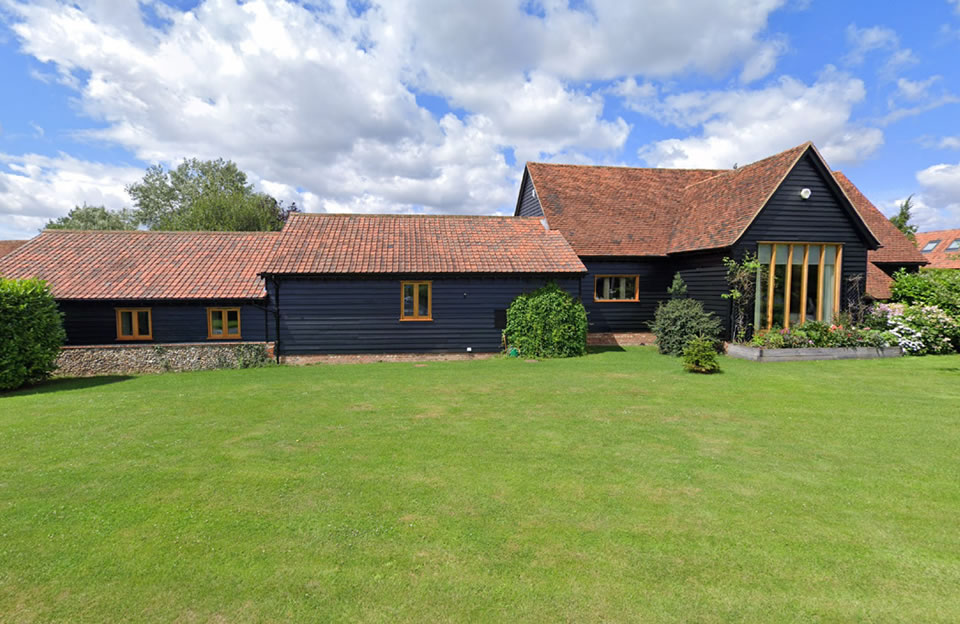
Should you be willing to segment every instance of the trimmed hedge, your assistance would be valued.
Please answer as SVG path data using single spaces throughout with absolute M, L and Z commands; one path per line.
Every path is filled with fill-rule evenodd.
M 37 279 L 11 280 L 0 278 L 0 389 L 11 389 L 43 380 L 55 369 L 55 363 L 66 337 L 62 324 L 62 316 L 46 283 Z
M 507 321 L 504 336 L 508 345 L 517 349 L 522 356 L 547 358 L 580 356 L 586 354 L 587 316 L 582 303 L 563 290 L 556 283 L 552 282 L 536 291 L 518 296 L 507 310 Z

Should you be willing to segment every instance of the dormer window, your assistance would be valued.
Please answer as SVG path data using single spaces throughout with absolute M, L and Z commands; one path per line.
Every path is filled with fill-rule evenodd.
M 939 244 L 942 241 L 939 239 L 928 242 L 921 250 L 924 253 L 932 252 Z

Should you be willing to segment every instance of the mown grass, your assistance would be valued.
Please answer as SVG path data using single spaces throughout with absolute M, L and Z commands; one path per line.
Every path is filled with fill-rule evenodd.
M 804 621 L 960 622 L 960 356 L 891 360 L 761 364 L 723 359 L 723 375 L 686 375 L 677 361 L 640 348 L 571 360 L 530 363 L 517 360 L 279 368 L 60 381 L 0 397 L 0 622 L 200 621 L 408 621 Z

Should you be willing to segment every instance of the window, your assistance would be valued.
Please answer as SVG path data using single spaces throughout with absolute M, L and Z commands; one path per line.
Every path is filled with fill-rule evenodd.
M 601 275 L 595 277 L 595 295 L 594 300 L 599 302 L 604 301 L 610 302 L 615 301 L 638 301 L 639 283 L 639 275 L 613 275 L 605 276 Z
M 954 239 L 947 248 L 947 251 L 956 251 L 960 250 L 960 239 Z
M 241 337 L 240 328 L 240 308 L 207 308 L 208 332 L 208 339 L 238 339 Z
M 428 281 L 403 281 L 402 286 L 401 321 L 432 321 L 432 283 Z
M 811 320 L 830 322 L 839 311 L 843 245 L 832 243 L 759 243 L 758 248 L 758 260 L 761 265 L 757 275 L 757 288 L 755 305 L 754 326 L 760 329 L 769 328 L 775 325 L 787 328 Z
M 150 308 L 117 308 L 116 313 L 117 335 L 117 340 L 152 340 L 152 317 Z
M 934 240 L 929 242 L 923 247 L 921 251 L 925 253 L 933 251 L 942 240 Z

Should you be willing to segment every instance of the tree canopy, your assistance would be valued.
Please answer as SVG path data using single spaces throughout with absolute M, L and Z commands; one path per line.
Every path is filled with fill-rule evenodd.
M 102 206 L 77 206 L 66 216 L 47 222 L 46 229 L 117 230 L 130 230 L 142 226 L 154 230 L 181 231 L 275 231 L 281 229 L 289 214 L 298 210 L 294 202 L 289 207 L 267 194 L 255 191 L 247 176 L 235 163 L 221 159 L 201 160 L 193 158 L 185 160 L 175 168 L 167 170 L 161 165 L 150 166 L 141 180 L 125 187 L 132 200 L 135 208 L 112 211 Z
M 915 235 L 918 226 L 910 224 L 911 212 L 913 207 L 912 202 L 912 194 L 908 198 L 901 203 L 897 214 L 889 219 L 891 223 L 911 240 L 915 242 Z
M 100 205 L 89 205 L 85 203 L 81 206 L 75 206 L 67 215 L 48 222 L 45 227 L 49 229 L 105 230 L 131 230 L 136 228 L 136 219 L 132 213 L 126 209 L 119 211 L 111 211 Z

